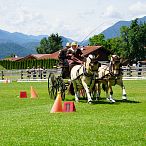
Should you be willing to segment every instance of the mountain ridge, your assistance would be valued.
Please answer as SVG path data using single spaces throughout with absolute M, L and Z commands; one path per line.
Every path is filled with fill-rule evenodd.
M 109 27 L 100 33 L 104 34 L 105 38 L 107 39 L 117 37 L 121 36 L 120 35 L 120 28 L 123 26 L 130 26 L 130 25 L 132 21 L 133 20 L 129 21 L 119 21 L 113 25 Z M 145 16 L 141 18 L 138 18 L 138 23 L 142 22 L 142 23 L 146 22 L 146 16 Z

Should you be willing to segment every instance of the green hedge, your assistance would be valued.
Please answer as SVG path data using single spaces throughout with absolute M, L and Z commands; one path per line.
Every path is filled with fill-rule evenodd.
M 47 60 L 32 60 L 18 61 L 20 62 L 15 61 L 3 60 L 0 61 L 0 65 L 4 67 L 6 69 L 10 69 L 8 70 L 15 69 L 27 69 L 27 67 L 32 68 L 32 67 L 36 67 L 40 66 L 42 69 L 43 67 L 47 69 L 52 68 L 53 68 L 54 65 L 58 64 L 58 60 L 53 59 L 49 59 Z

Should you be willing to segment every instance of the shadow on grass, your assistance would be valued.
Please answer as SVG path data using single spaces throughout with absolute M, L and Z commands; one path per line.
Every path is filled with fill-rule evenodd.
M 140 103 L 142 102 L 130 100 L 116 100 L 116 102 L 127 103 Z
M 93 99 L 92 104 L 109 104 L 114 105 L 112 104 L 119 105 L 121 103 L 130 103 L 135 104 L 140 103 L 142 102 L 130 100 L 114 100 L 117 102 L 113 103 L 109 101 L 108 102 L 106 98 L 100 98 L 100 100 L 94 100 Z M 87 98 L 81 97 L 79 98 L 79 102 L 83 103 L 87 103 Z M 75 101 L 75 99 L 73 98 L 67 99 L 67 98 L 63 101 Z

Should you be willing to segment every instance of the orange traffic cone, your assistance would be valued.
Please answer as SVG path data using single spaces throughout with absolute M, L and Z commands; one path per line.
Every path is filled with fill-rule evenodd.
M 38 96 L 38 95 L 35 90 L 34 90 L 32 86 L 31 87 L 31 98 L 37 98 Z
M 53 106 L 51 110 L 51 113 L 59 112 L 63 112 L 62 107 L 62 103 L 61 92 L 58 92 L 58 94 Z

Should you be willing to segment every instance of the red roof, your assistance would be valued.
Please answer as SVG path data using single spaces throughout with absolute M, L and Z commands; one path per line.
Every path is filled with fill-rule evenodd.
M 53 59 L 58 59 L 59 51 L 55 52 L 51 54 L 50 55 L 49 57 Z
M 19 61 L 29 59 L 35 59 L 39 60 L 44 59 L 58 59 L 59 51 L 55 52 L 51 54 L 32 54 L 25 57 L 21 59 L 19 59 Z M 80 47 L 82 50 L 84 56 L 86 56 L 91 53 L 95 51 L 100 48 L 102 48 L 102 46 L 87 46 L 83 47 Z
M 39 60 L 51 58 L 50 57 L 51 54 L 31 54 L 29 55 L 24 57 L 16 61 L 20 61 L 30 59 L 35 59 Z
M 16 61 L 22 59 L 22 57 L 13 57 L 9 58 L 4 58 L 3 60 Z
M 83 47 L 83 48 L 82 52 L 84 56 L 88 55 L 96 50 L 100 48 L 102 48 L 102 46 L 87 46 Z
M 102 48 L 102 46 L 87 46 L 83 47 L 79 47 L 83 49 L 82 52 L 84 56 L 86 56 L 91 53 L 100 48 Z M 59 51 L 56 52 L 51 54 L 50 54 L 49 58 L 51 58 L 58 59 Z

